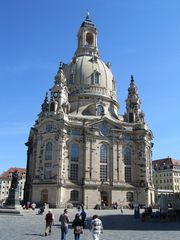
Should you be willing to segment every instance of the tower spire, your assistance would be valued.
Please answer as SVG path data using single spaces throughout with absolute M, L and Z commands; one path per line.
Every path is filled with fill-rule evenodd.
M 126 100 L 126 104 L 127 120 L 129 122 L 144 122 L 144 114 L 141 110 L 141 101 L 139 97 L 137 88 L 134 82 L 134 77 L 135 76 L 131 75 L 131 80 L 130 85 L 128 89 L 128 96 Z

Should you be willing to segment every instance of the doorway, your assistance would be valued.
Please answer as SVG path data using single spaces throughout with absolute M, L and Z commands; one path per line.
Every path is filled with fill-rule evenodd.
M 44 203 L 48 203 L 48 190 L 47 189 L 43 189 L 41 193 L 41 201 Z
M 108 192 L 104 191 L 102 191 L 101 194 L 101 206 L 104 207 L 109 205 L 109 197 Z

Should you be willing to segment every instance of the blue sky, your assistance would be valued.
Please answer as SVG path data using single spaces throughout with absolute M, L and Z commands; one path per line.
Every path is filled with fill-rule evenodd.
M 24 144 L 28 139 L 29 129 L 33 126 L 38 114 L 46 92 L 52 86 L 60 61 L 68 63 L 72 58 L 77 46 L 77 33 L 82 22 L 86 16 L 86 12 L 90 11 L 90 17 L 98 28 L 98 46 L 101 57 L 105 62 L 110 61 L 112 66 L 112 70 L 117 82 L 117 90 L 120 107 L 120 114 L 124 114 L 128 88 L 130 81 L 130 75 L 133 73 L 142 103 L 142 109 L 145 113 L 145 119 L 154 134 L 153 160 L 170 156 L 176 159 L 180 159 L 180 127 L 179 123 L 180 113 L 180 0 L 135 0 L 68 0 L 64 1 L 58 0 L 0 0 L 0 84 L 1 88 L 0 101 L 1 116 L 0 121 L 0 173 L 11 167 L 26 167 L 26 148 Z

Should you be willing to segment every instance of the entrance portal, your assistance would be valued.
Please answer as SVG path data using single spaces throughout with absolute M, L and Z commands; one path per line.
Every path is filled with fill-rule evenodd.
M 109 200 L 108 196 L 108 192 L 104 191 L 102 191 L 101 194 L 101 203 L 102 207 L 107 206 L 109 205 L 109 201 L 107 200 Z
M 44 203 L 48 203 L 48 190 L 47 189 L 43 189 L 41 193 L 41 201 Z

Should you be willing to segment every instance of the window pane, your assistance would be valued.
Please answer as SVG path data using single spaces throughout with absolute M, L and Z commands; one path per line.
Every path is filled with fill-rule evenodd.
M 99 105 L 98 105 L 96 109 L 96 115 L 98 116 L 102 116 L 104 114 L 104 110 L 103 106 Z
M 103 181 L 107 181 L 107 165 L 100 165 L 100 180 Z
M 99 84 L 99 74 L 100 73 L 96 72 L 94 74 L 94 82 L 95 84 Z
M 52 160 L 52 142 L 51 144 L 50 142 L 46 144 L 45 155 L 45 160 Z
M 73 84 L 74 82 L 74 74 L 70 74 L 69 79 L 69 84 Z
M 73 180 L 78 180 L 78 164 L 71 164 L 70 167 L 70 179 Z
M 133 198 L 133 192 L 127 192 L 126 197 L 127 201 L 133 202 L 131 201 L 135 200 Z
M 46 127 L 46 131 L 49 132 L 51 132 L 53 128 L 53 127 L 52 123 L 47 123 Z
M 71 161 L 78 161 L 79 159 L 79 145 L 74 143 L 75 144 L 71 144 Z
M 44 170 L 44 179 L 50 179 L 51 177 L 51 169 L 52 171 L 51 163 L 45 163 Z
M 75 135 L 79 136 L 80 134 L 80 129 L 72 129 L 71 132 L 72 135 Z
M 126 148 L 128 149 L 125 149 L 124 156 L 124 161 L 125 165 L 131 165 L 131 153 L 130 149 Z
M 107 146 L 106 145 L 102 145 L 100 149 L 100 162 L 103 163 L 107 163 Z
M 131 167 L 125 167 L 125 181 L 127 182 L 131 182 Z
M 73 201 L 78 201 L 79 197 L 79 192 L 75 190 L 72 190 L 70 194 L 70 200 Z

